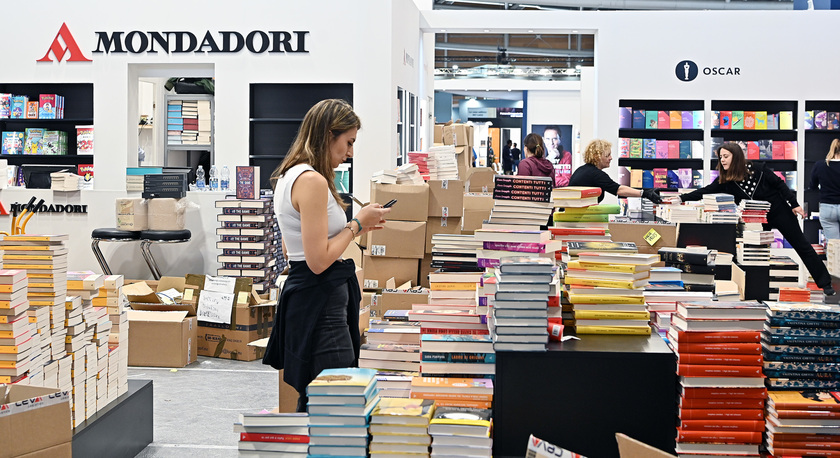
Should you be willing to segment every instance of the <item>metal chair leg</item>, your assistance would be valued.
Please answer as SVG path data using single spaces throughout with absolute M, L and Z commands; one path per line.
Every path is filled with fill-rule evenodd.
M 112 275 L 111 271 L 99 247 L 100 240 L 92 240 L 91 247 L 93 252 L 102 270 L 105 275 Z
M 143 240 L 141 243 L 141 252 L 155 280 L 160 280 L 161 276 L 161 273 L 151 253 L 150 248 L 152 242 Z

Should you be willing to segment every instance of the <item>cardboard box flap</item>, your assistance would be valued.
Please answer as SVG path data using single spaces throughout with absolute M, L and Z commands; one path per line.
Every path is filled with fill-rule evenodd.
M 129 310 L 127 313 L 127 317 L 129 321 L 145 321 L 168 322 L 175 322 L 180 323 L 187 317 L 188 313 L 187 311 L 158 311 L 136 310 Z
M 674 456 L 621 433 L 616 433 L 616 438 L 618 445 L 620 458 L 674 458 Z
M 151 289 L 146 282 L 139 282 L 122 286 L 122 291 L 130 302 L 159 303 L 161 302 L 155 293 L 155 291 Z
M 183 293 L 187 283 L 185 277 L 172 277 L 164 276 L 159 280 L 156 292 L 160 292 L 165 291 L 169 289 L 175 289 Z
M 267 336 L 266 338 L 262 338 L 248 343 L 247 345 L 259 348 L 266 348 L 268 343 L 269 338 Z
M 47 388 L 34 386 L 20 385 L 0 385 L 0 390 L 7 390 L 0 399 L 0 405 L 14 403 L 35 397 L 49 395 L 61 391 L 54 388 Z

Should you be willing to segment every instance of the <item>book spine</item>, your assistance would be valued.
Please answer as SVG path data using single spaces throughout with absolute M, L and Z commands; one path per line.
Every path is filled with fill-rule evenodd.
M 747 366 L 756 365 L 761 366 L 763 362 L 762 355 L 742 355 L 714 354 L 684 353 L 680 352 L 679 357 L 680 364 L 697 365 L 724 365 Z
M 622 288 L 631 289 L 635 288 L 633 282 L 627 281 L 602 279 L 586 278 L 566 276 L 564 280 L 565 284 L 599 287 Z
M 252 433 L 242 432 L 240 435 L 240 441 L 263 442 L 272 442 L 295 443 L 309 443 L 309 436 L 301 435 L 267 433 Z
M 464 363 L 496 363 L 496 357 L 495 353 L 473 353 L 451 352 L 424 352 L 422 354 L 422 361 L 431 362 Z
M 636 270 L 635 266 L 618 264 L 596 263 L 590 263 L 579 261 L 569 261 L 569 268 L 578 268 L 588 270 L 607 272 L 630 273 L 635 273 Z
M 763 429 L 765 425 L 763 420 L 726 420 L 713 422 L 709 422 L 704 420 L 683 420 L 680 424 L 680 430 L 687 431 L 718 431 L 722 432 L 731 431 L 758 431 Z
M 703 398 L 714 399 L 721 398 L 726 399 L 735 398 L 766 399 L 766 388 L 701 388 L 683 387 L 682 396 L 686 398 Z
M 760 409 L 680 409 L 679 418 L 684 421 L 685 420 L 764 420 L 764 410 Z
M 492 401 L 457 400 L 436 398 L 434 397 L 424 397 L 423 399 L 435 399 L 435 407 L 462 407 L 486 409 L 492 408 Z
M 666 262 L 666 266 L 670 262 L 675 263 L 708 266 L 708 256 L 706 253 L 688 252 L 680 252 L 661 250 L 657 253 L 660 255 L 661 260 Z
M 703 442 L 726 443 L 744 443 L 759 444 L 762 440 L 762 431 L 706 431 L 678 430 L 677 442 Z
M 736 398 L 728 399 L 725 398 L 721 399 L 687 398 L 681 398 L 680 407 L 686 409 L 719 409 L 723 408 L 740 409 L 764 409 L 764 400 L 759 398 L 748 398 L 740 399 Z
M 774 450 L 781 449 L 810 449 L 814 454 L 821 450 L 840 450 L 840 444 L 838 444 L 836 436 L 820 435 L 802 435 L 800 436 L 819 437 L 819 439 L 789 440 L 780 440 L 779 437 L 791 436 L 788 434 L 777 434 L 773 435 L 772 443 Z
M 545 244 L 535 243 L 502 242 L 495 242 L 483 241 L 483 249 L 488 250 L 498 250 L 519 252 L 538 253 L 545 253 Z
M 570 302 L 575 303 L 604 304 L 634 304 L 639 305 L 644 304 L 644 297 L 620 296 L 590 295 L 569 294 L 569 298 Z
M 681 376 L 706 377 L 762 377 L 762 366 L 746 366 L 724 365 L 685 364 L 679 364 L 677 374 Z
M 761 333 L 758 331 L 730 331 L 708 332 L 693 332 L 677 331 L 677 341 L 680 343 L 761 343 Z
M 650 313 L 646 311 L 609 311 L 587 310 L 577 310 L 573 313 L 576 319 L 621 319 L 644 320 L 650 320 Z
M 577 334 L 588 334 L 611 335 L 650 335 L 651 331 L 650 327 L 634 327 L 612 326 L 576 326 L 575 329 Z
M 411 398 L 443 400 L 452 400 L 475 401 L 492 402 L 493 396 L 492 394 L 486 394 L 452 393 L 447 393 L 425 392 L 420 389 L 415 390 L 413 387 L 410 393 Z
M 811 456 L 816 457 L 840 457 L 840 450 L 818 449 L 809 449 L 787 448 L 777 447 L 773 446 L 773 456 L 780 457 L 786 456 L 803 457 L 807 457 Z
M 476 288 L 476 283 L 466 282 L 431 282 L 429 289 L 433 291 L 474 291 Z
M 463 335 L 489 335 L 489 329 L 470 329 L 448 328 L 421 327 L 421 334 L 440 334 Z

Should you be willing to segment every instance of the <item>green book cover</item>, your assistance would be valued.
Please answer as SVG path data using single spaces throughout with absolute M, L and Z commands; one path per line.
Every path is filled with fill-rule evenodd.
M 731 124 L 731 129 L 744 129 L 744 111 L 732 111 Z

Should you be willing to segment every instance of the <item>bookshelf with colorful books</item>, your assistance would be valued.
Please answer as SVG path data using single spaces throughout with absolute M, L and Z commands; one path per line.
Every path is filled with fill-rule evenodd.
M 619 104 L 619 142 L 617 146 L 620 177 L 627 176 L 624 185 L 633 186 L 630 182 L 634 172 L 638 170 L 636 179 L 648 174 L 652 179 L 654 174 L 662 175 L 665 179 L 646 187 L 679 188 L 693 188 L 702 186 L 704 124 L 705 120 L 704 101 L 694 100 L 620 99 Z M 637 182 L 636 187 L 642 187 L 641 179 Z
M 164 165 L 167 166 L 181 163 L 181 155 L 185 153 L 188 166 L 192 163 L 189 155 L 193 152 L 210 152 L 210 163 L 214 163 L 214 96 L 209 94 L 200 94 L 180 95 L 166 95 L 166 125 L 167 133 L 164 145 Z
M 804 220 L 803 232 L 810 243 L 815 244 L 820 242 L 819 232 L 821 228 L 818 218 L 814 219 L 812 215 L 819 211 L 820 191 L 809 189 L 809 182 L 815 164 L 819 161 L 823 161 L 828 153 L 832 141 L 836 138 L 840 138 L 840 128 L 836 126 L 840 121 L 840 101 L 805 101 L 804 117 L 804 145 L 803 192 L 800 202 L 808 214 L 808 218 Z

